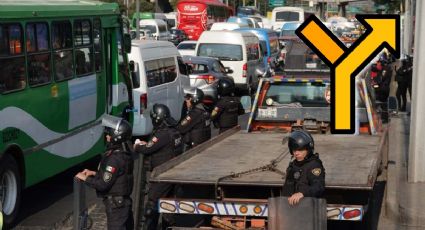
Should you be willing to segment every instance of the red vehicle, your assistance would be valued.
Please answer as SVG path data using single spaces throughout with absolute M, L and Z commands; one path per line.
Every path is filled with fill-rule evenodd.
M 177 4 L 177 28 L 184 31 L 188 36 L 189 40 L 197 40 L 204 30 L 209 30 L 212 24 L 216 22 L 225 22 L 229 17 L 233 15 L 233 9 L 230 7 L 217 0 L 180 0 Z

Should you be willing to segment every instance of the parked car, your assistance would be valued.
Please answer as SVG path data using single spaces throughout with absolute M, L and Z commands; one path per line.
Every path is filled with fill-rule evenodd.
M 222 78 L 227 78 L 233 81 L 233 79 L 226 74 L 232 72 L 229 68 L 225 68 L 221 61 L 216 58 L 207 57 L 191 56 L 183 56 L 183 62 L 189 66 L 189 71 L 190 87 L 196 87 L 202 90 L 205 94 L 204 103 L 207 106 L 213 106 L 217 99 L 217 88 L 218 80 Z
M 188 38 L 186 34 L 183 30 L 176 29 L 172 29 L 168 32 L 170 32 L 170 42 L 175 43 L 173 44 L 177 45 L 181 42 L 187 40 Z
M 184 55 L 188 55 L 195 56 L 195 50 L 197 43 L 197 41 L 192 40 L 188 40 L 180 43 L 177 47 L 177 48 L 179 52 L 182 56 Z

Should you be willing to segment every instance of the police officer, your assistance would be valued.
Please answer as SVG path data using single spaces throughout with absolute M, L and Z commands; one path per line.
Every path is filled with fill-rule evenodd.
M 102 125 L 105 126 L 106 140 L 108 143 L 108 147 L 100 162 L 97 172 L 86 169 L 76 175 L 76 178 L 86 182 L 85 183 L 96 190 L 98 197 L 103 198 L 103 202 L 105 206 L 107 221 L 107 230 L 115 230 L 133 229 L 132 201 L 130 197 L 133 187 L 133 158 L 128 150 L 127 141 L 131 140 L 132 132 L 132 126 L 125 120 L 105 114 L 102 120 Z
M 291 133 L 288 142 L 288 146 L 290 153 L 294 159 L 290 162 L 286 172 L 286 179 L 283 188 L 283 196 L 287 196 L 290 205 L 295 205 L 304 197 L 315 197 L 317 198 L 321 197 L 325 189 L 325 170 L 317 153 L 314 153 L 314 141 L 311 135 L 307 132 L 303 130 L 296 130 Z
M 210 114 L 205 109 L 202 102 L 204 95 L 203 91 L 197 88 L 192 88 L 186 90 L 185 100 L 187 108 L 187 114 L 180 122 L 177 127 L 180 133 L 184 135 L 184 141 L 188 148 L 198 145 L 211 138 L 210 118 Z
M 409 65 L 407 59 L 403 59 L 402 61 L 402 65 L 396 72 L 397 89 L 396 93 L 396 97 L 398 101 L 399 110 L 403 112 L 406 111 L 407 99 L 407 92 L 409 81 L 408 76 L 409 78 Z
M 144 166 L 148 168 L 147 172 L 175 157 L 176 155 L 181 154 L 183 149 L 182 144 L 182 139 L 180 133 L 173 127 L 178 124 L 170 115 L 170 110 L 166 105 L 160 104 L 154 104 L 150 114 L 152 124 L 154 128 L 152 133 L 148 142 L 144 142 L 137 139 L 134 146 L 136 152 L 144 155 Z M 172 189 L 171 185 L 155 183 L 153 183 L 148 186 L 149 187 L 147 195 L 147 203 L 145 207 L 145 213 L 147 229 L 156 229 L 159 215 L 157 208 L 157 202 L 160 197 L 168 193 Z
M 219 129 L 219 133 L 221 133 L 237 125 L 238 125 L 238 115 L 242 115 L 245 112 L 240 102 L 237 98 L 232 96 L 234 92 L 235 87 L 234 82 L 225 78 L 219 80 L 217 88 L 218 94 L 220 98 L 217 103 L 211 114 L 211 119 L 215 127 Z

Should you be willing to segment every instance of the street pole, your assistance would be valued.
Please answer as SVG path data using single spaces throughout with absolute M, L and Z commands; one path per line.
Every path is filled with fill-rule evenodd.
M 425 105 L 422 100 L 425 95 L 425 91 L 423 91 L 423 87 L 425 87 L 425 78 L 421 77 L 425 69 L 425 60 L 422 55 L 425 51 L 425 45 L 422 41 L 425 37 L 425 22 L 424 24 L 425 16 L 425 1 L 416 1 L 415 29 L 414 46 L 413 71 L 412 93 L 411 106 L 410 140 L 409 147 L 408 170 L 408 182 L 425 182 L 425 156 L 424 152 L 425 148 L 425 144 L 422 137 L 425 135 L 425 121 L 422 116 L 425 112 Z

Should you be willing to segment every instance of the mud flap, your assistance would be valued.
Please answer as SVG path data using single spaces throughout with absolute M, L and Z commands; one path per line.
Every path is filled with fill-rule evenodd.
M 320 199 L 308 197 L 302 199 L 299 204 L 294 206 L 290 206 L 288 202 L 287 197 L 276 197 L 268 199 L 269 208 L 268 215 L 268 230 L 282 230 L 286 229 L 297 230 L 327 230 L 327 205 L 325 199 Z

